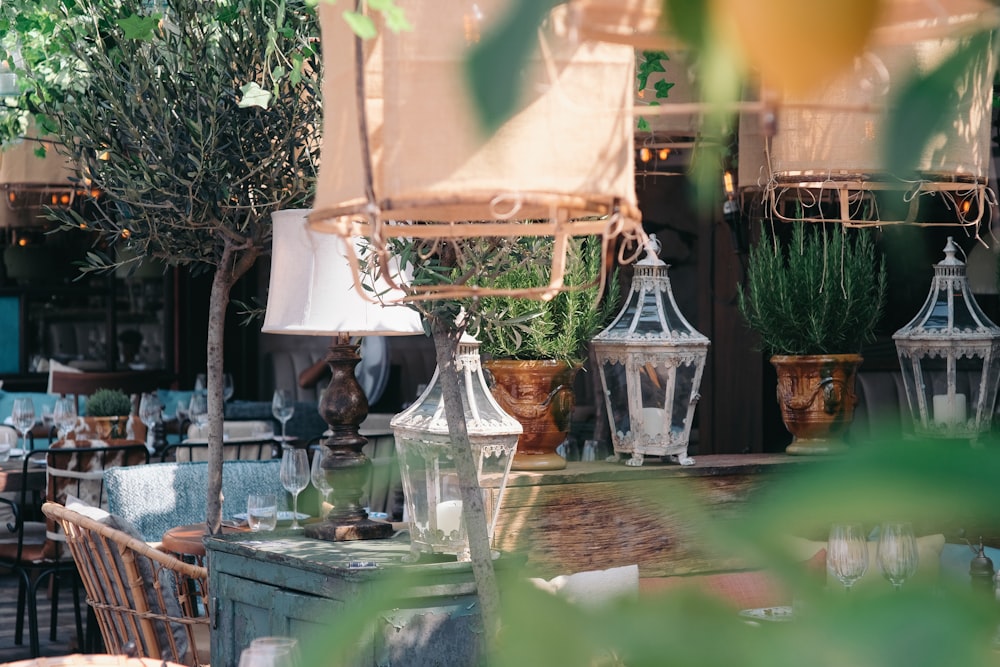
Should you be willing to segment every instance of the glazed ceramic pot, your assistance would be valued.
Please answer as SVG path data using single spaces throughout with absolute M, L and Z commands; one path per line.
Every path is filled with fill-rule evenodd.
M 828 355 L 775 355 L 770 360 L 777 372 L 777 398 L 785 426 L 793 436 L 793 441 L 785 451 L 790 454 L 829 454 L 843 451 L 846 447 L 841 438 L 851 422 L 858 399 L 855 393 L 855 379 L 857 370 L 863 359 L 859 354 L 832 354 Z
M 482 363 L 493 379 L 491 389 L 493 396 L 502 408 L 521 423 L 523 432 L 519 439 L 512 470 L 558 470 L 566 467 L 566 460 L 555 451 L 567 436 L 575 403 L 573 383 L 580 366 L 553 360 L 493 360 Z

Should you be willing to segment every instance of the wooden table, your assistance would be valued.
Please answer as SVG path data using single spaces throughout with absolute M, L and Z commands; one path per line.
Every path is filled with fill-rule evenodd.
M 21 457 L 0 463 L 0 492 L 8 493 L 21 491 L 25 487 L 30 491 L 44 491 L 46 487 L 46 474 L 44 466 L 30 465 L 26 475 L 24 469 L 24 461 Z
M 431 556 L 414 565 L 402 561 L 411 552 L 407 536 L 386 539 L 332 542 L 309 539 L 300 532 L 279 529 L 275 531 L 207 537 L 209 577 L 215 609 L 212 636 L 212 667 L 237 667 L 241 651 L 256 637 L 272 635 L 294 636 L 304 641 L 315 635 L 328 634 L 341 616 L 351 614 L 358 602 L 388 592 L 377 585 L 387 577 L 396 576 L 392 598 L 358 639 L 358 645 L 367 647 L 353 664 L 362 667 L 391 664 L 422 665 L 479 665 L 484 663 L 479 605 L 471 563 L 444 556 L 437 562 Z M 498 571 L 517 572 L 524 560 L 514 554 L 502 554 L 493 564 Z
M 162 542 L 163 549 L 179 556 L 191 556 L 201 560 L 205 555 L 204 538 L 208 535 L 206 523 L 194 524 L 179 526 L 170 529 L 163 535 Z M 222 528 L 223 534 L 229 534 L 249 531 L 248 527 L 241 527 L 225 525 Z

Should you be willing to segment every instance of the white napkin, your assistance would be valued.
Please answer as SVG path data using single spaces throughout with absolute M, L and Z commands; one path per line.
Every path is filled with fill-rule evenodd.
M 639 574 L 637 564 L 602 570 L 588 571 L 567 575 L 560 575 L 549 580 L 534 577 L 529 580 L 539 588 L 563 597 L 571 602 L 590 608 L 600 607 L 620 597 L 635 597 L 638 593 Z

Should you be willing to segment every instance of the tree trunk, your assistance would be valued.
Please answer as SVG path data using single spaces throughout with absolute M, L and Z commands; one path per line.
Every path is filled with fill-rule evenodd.
M 451 415 L 464 416 L 463 396 L 455 363 L 457 347 L 461 332 L 454 330 L 454 325 L 437 317 L 430 317 L 431 322 L 442 393 L 454 458 L 458 474 L 462 499 L 462 509 L 468 536 L 473 571 L 477 587 L 486 639 L 487 648 L 492 649 L 500 628 L 499 592 L 492 561 L 484 503 L 464 418 L 450 418 Z
M 222 479 L 224 406 L 223 389 L 225 316 L 230 300 L 231 289 L 237 280 L 248 271 L 260 253 L 254 248 L 248 251 L 246 245 L 237 248 L 228 239 L 225 244 L 221 260 L 213 276 L 208 313 L 206 386 L 208 420 L 208 468 L 206 517 L 208 534 L 215 535 L 221 533 L 222 507 Z

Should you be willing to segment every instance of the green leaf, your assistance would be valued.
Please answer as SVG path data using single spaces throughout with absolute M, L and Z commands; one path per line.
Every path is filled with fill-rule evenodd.
M 133 15 L 123 19 L 119 19 L 116 23 L 123 30 L 125 39 L 132 39 L 142 41 L 151 41 L 153 33 L 161 18 L 159 14 L 155 14 L 150 16 L 144 16 Z
M 669 95 L 669 91 L 676 83 L 661 80 L 654 84 L 655 96 L 658 99 L 667 98 Z
M 406 18 L 403 9 L 397 7 L 393 7 L 383 13 L 387 28 L 394 32 L 408 31 L 412 30 L 412 26 Z
M 352 11 L 344 11 L 342 16 L 354 33 L 363 39 L 371 39 L 377 36 L 377 31 L 374 22 L 368 16 Z
M 251 82 L 241 87 L 240 90 L 243 95 L 238 104 L 239 108 L 260 107 L 258 108 L 267 109 L 271 98 L 271 93 L 263 89 L 255 82 Z
M 637 130 L 641 132 L 646 132 L 650 131 L 650 125 L 647 120 L 643 117 L 639 117 L 637 125 Z
M 894 102 L 884 144 L 886 169 L 891 173 L 904 178 L 912 174 L 931 139 L 954 119 L 958 106 L 959 90 L 967 84 L 968 72 L 978 58 L 990 57 L 988 33 L 980 33 L 972 38 L 961 48 L 925 76 L 917 75 L 904 86 Z
M 555 4 L 555 0 L 516 0 L 506 13 L 472 50 L 466 64 L 466 76 L 473 101 L 480 113 L 480 122 L 485 133 L 492 133 L 518 109 L 521 93 L 521 71 L 536 45 L 536 29 Z

